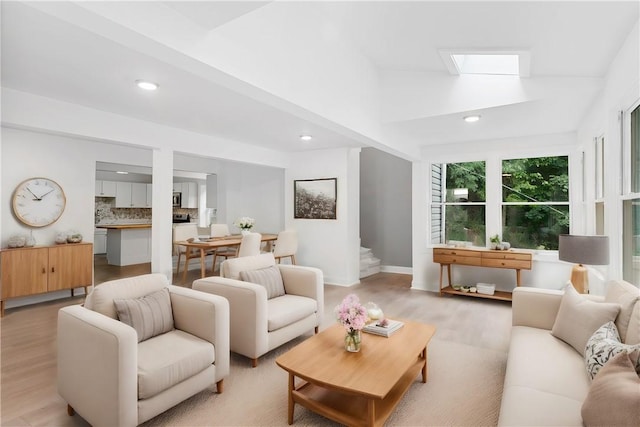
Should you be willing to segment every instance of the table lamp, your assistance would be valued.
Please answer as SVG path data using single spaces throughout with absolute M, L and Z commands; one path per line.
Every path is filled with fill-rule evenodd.
M 559 260 L 570 262 L 578 264 L 573 267 L 571 275 L 571 281 L 576 290 L 581 293 L 589 293 L 588 280 L 588 275 L 587 268 L 582 264 L 593 265 L 609 265 L 609 240 L 608 236 L 594 236 L 572 235 L 564 234 L 559 236 Z

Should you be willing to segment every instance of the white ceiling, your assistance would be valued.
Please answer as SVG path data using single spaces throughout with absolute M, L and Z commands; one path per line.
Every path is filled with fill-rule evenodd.
M 2 86 L 169 126 L 282 151 L 370 145 L 407 157 L 414 157 L 422 145 L 575 131 L 603 84 L 606 72 L 622 43 L 638 21 L 638 1 L 508 2 L 357 1 L 351 2 L 182 2 L 2 2 Z M 531 74 L 530 78 L 450 76 L 437 50 L 461 48 L 480 49 L 519 49 L 531 52 Z M 143 78 L 161 83 L 158 92 L 144 93 L 134 87 L 134 80 Z M 460 119 L 473 111 L 484 118 L 471 126 Z M 312 143 L 301 144 L 297 136 L 307 133 L 314 135 Z

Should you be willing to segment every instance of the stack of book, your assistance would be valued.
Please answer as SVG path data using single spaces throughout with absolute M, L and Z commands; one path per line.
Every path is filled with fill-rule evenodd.
M 363 331 L 369 333 L 381 336 L 388 337 L 401 328 L 404 324 L 403 322 L 396 320 L 386 319 L 386 325 L 381 327 L 382 321 L 374 322 L 367 325 L 363 328 Z

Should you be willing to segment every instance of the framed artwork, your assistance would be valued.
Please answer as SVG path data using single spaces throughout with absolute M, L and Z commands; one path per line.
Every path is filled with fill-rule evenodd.
M 294 218 L 301 219 L 336 219 L 337 183 L 337 178 L 326 178 L 322 179 L 294 180 Z

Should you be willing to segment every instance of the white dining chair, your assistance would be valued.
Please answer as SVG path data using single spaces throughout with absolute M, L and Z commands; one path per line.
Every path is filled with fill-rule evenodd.
M 260 254 L 260 250 L 262 235 L 259 233 L 252 233 L 254 232 L 243 235 L 241 243 L 238 252 L 237 257 L 242 257 L 258 255 Z
M 297 252 L 298 244 L 298 238 L 296 230 L 284 230 L 279 233 L 277 238 L 273 252 L 274 257 L 279 264 L 282 258 L 286 258 L 289 257 L 291 261 L 291 264 L 296 265 L 295 254 Z
M 210 229 L 210 233 L 212 238 L 229 236 L 230 234 L 229 228 L 227 224 L 211 224 Z

